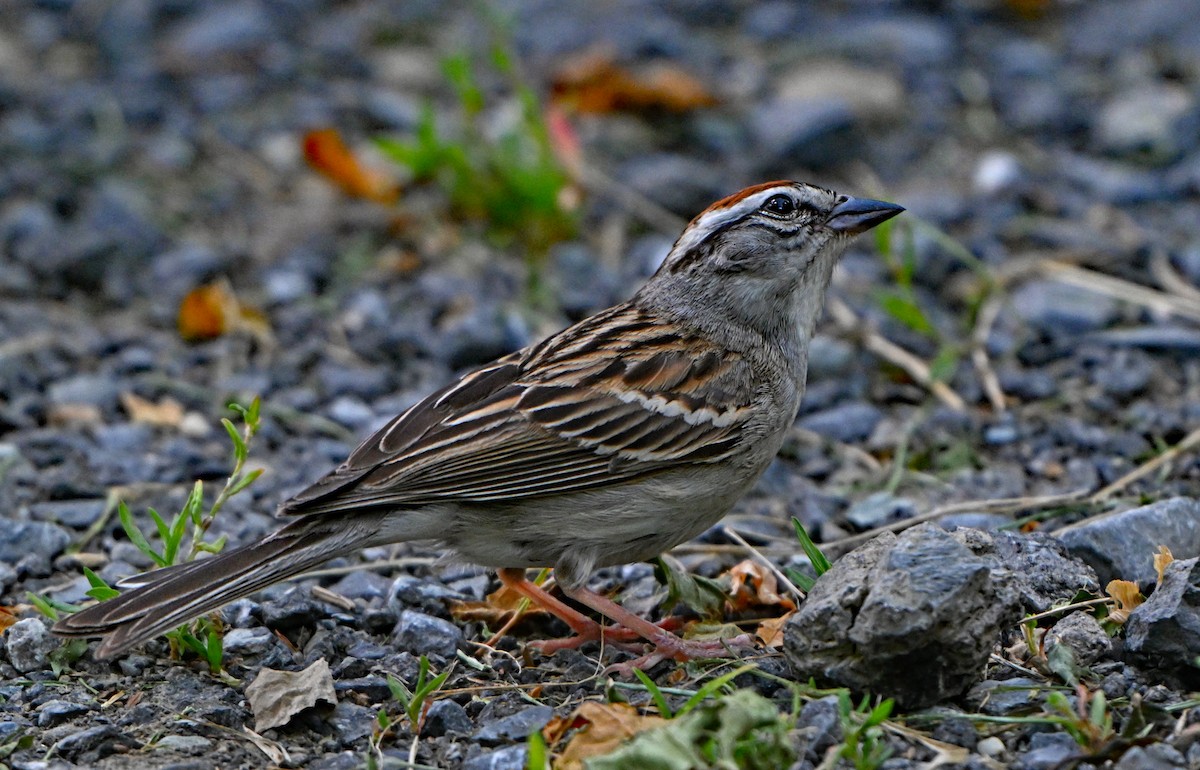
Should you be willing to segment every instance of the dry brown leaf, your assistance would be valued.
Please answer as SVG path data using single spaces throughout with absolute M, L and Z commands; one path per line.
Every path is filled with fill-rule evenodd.
M 296 714 L 323 701 L 336 706 L 337 700 L 330 669 L 325 659 L 319 659 L 307 668 L 299 672 L 281 671 L 268 668 L 262 669 L 254 681 L 245 688 L 245 695 L 255 717 L 255 731 L 260 732 L 287 724 Z
M 782 616 L 762 621 L 754 633 L 766 648 L 778 648 L 783 647 L 784 629 L 788 620 L 797 612 L 793 610 Z
M 348 194 L 386 204 L 396 203 L 399 193 L 399 188 L 395 180 L 381 172 L 366 168 L 347 146 L 336 129 L 327 128 L 307 132 L 303 138 L 303 154 L 310 166 L 340 187 Z
M 157 403 L 143 398 L 132 392 L 121 392 L 120 397 L 122 405 L 132 422 L 164 427 L 178 427 L 182 422 L 184 415 L 184 408 L 179 402 L 168 396 L 163 398 Z
M 1167 566 L 1175 560 L 1169 548 L 1164 545 L 1160 545 L 1157 553 L 1153 556 L 1153 561 L 1157 576 L 1157 585 L 1161 585 L 1164 579 L 1164 573 Z
M 553 98 L 557 103 L 569 106 L 580 112 L 605 114 L 620 111 L 662 110 L 672 112 L 684 112 L 717 104 L 717 100 L 699 80 L 676 65 L 663 63 L 632 70 L 616 64 L 610 51 L 591 49 L 573 57 L 558 68 L 553 81 Z
M 238 299 L 226 280 L 221 279 L 195 289 L 188 293 L 181 302 L 177 318 L 177 327 L 182 338 L 190 342 L 210 340 L 228 333 L 242 331 L 261 340 L 270 338 L 270 329 L 265 317 L 260 311 L 242 304 Z
M 590 701 L 582 704 L 567 722 L 573 727 L 580 727 L 567 745 L 554 767 L 558 770 L 583 770 L 585 760 L 591 757 L 607 754 L 637 734 L 663 725 L 668 721 L 658 716 L 640 715 L 634 707 L 624 703 L 602 703 Z
M 1145 597 L 1141 594 L 1137 583 L 1123 580 L 1112 580 L 1106 587 L 1106 593 L 1116 601 L 1118 607 L 1109 613 L 1107 618 L 1118 625 L 1123 625 L 1128 619 L 1130 614 L 1134 609 L 1145 601 Z
M 527 601 L 522 612 L 521 604 L 524 597 L 506 586 L 502 585 L 499 589 L 486 597 L 484 601 L 451 601 L 449 607 L 453 619 L 461 621 L 481 621 L 493 626 L 502 623 L 510 618 L 513 613 L 520 611 L 524 614 L 546 614 L 546 610 Z
M 103 416 L 98 406 L 90 404 L 82 404 L 65 403 L 52 405 L 47 412 L 47 422 L 53 426 L 62 426 L 92 424 L 97 424 L 103 421 Z
M 17 622 L 16 612 L 13 607 L 0 605 L 0 633 L 2 633 Z
M 754 607 L 781 607 L 791 610 L 795 610 L 795 603 L 791 598 L 778 593 L 778 581 L 773 572 L 756 560 L 747 559 L 734 566 L 726 573 L 732 582 L 729 593 L 732 611 L 739 612 Z

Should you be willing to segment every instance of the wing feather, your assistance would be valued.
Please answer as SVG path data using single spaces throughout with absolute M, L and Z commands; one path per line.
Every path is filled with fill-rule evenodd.
M 588 320 L 532 347 L 473 372 L 410 408 L 358 447 L 343 464 L 280 508 L 286 514 L 333 514 L 366 507 L 400 507 L 452 501 L 499 502 L 599 486 L 685 464 L 714 462 L 730 456 L 747 437 L 744 429 L 753 412 L 754 392 L 749 364 L 739 356 L 720 351 L 712 344 L 625 304 Z

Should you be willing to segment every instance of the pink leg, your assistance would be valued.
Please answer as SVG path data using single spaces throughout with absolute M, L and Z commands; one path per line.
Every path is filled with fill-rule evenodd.
M 571 628 L 575 636 L 566 638 L 540 641 L 531 643 L 532 647 L 548 655 L 558 650 L 576 648 L 587 642 L 602 639 L 618 647 L 627 648 L 629 642 L 646 637 L 642 632 L 623 623 L 616 627 L 604 628 L 600 624 L 567 605 L 525 578 L 525 570 L 514 568 L 498 569 L 498 577 L 504 585 L 561 620 Z M 665 628 L 678 627 L 678 621 L 672 617 L 664 620 L 660 626 L 627 613 L 649 627 L 673 637 Z M 587 592 L 603 601 L 608 601 L 591 592 Z M 620 610 L 619 604 L 608 602 Z M 608 613 L 598 610 L 603 616 Z
M 649 654 L 630 662 L 614 666 L 609 669 L 625 675 L 631 674 L 633 668 L 648 668 L 665 659 L 684 661 L 696 658 L 717 658 L 736 657 L 738 648 L 745 649 L 754 646 L 752 634 L 744 634 L 730 639 L 710 640 L 685 640 L 665 629 L 625 609 L 618 604 L 586 588 L 563 590 L 569 596 L 605 616 L 653 644 L 655 649 Z

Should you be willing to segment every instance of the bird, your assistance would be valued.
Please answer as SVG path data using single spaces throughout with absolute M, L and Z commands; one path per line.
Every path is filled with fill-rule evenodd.
M 894 203 L 845 195 L 815 185 L 785 180 L 754 185 L 716 201 L 688 223 L 657 270 L 629 300 L 592 315 L 541 341 L 468 372 L 391 420 L 357 447 L 344 462 L 279 506 L 278 514 L 289 522 L 255 542 L 208 557 L 126 578 L 119 595 L 58 620 L 52 631 L 65 637 L 103 637 L 93 657 L 106 660 L 237 599 L 361 549 L 404 541 L 431 540 L 468 562 L 497 570 L 500 582 L 567 623 L 574 636 L 540 643 L 543 653 L 603 638 L 618 646 L 652 650 L 636 662 L 639 667 L 731 653 L 730 643 L 684 639 L 585 586 L 594 569 L 651 559 L 713 526 L 755 482 L 773 460 L 797 414 L 806 384 L 808 351 L 835 265 L 850 240 L 905 210 Z M 561 593 L 616 625 L 602 625 L 526 578 L 526 569 L 552 567 Z

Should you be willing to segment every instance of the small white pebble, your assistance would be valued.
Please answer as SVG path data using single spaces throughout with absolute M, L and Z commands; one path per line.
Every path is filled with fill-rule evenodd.
M 204 415 L 194 411 L 185 413 L 179 424 L 179 430 L 183 435 L 195 438 L 201 438 L 209 435 L 211 429 L 208 420 Z
M 1004 753 L 1005 748 L 1002 740 L 994 736 L 982 739 L 977 743 L 976 750 L 979 754 L 989 757 L 996 757 Z
M 975 169 L 973 184 L 977 192 L 987 195 L 999 192 L 1011 186 L 1019 181 L 1022 175 L 1021 165 L 1015 156 L 1010 153 L 1001 151 L 988 151 L 981 156 Z

